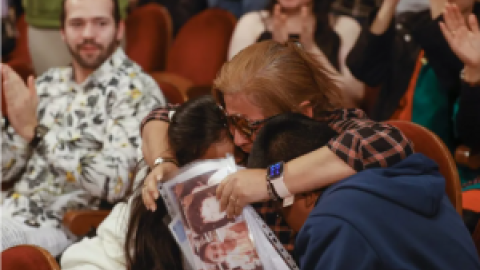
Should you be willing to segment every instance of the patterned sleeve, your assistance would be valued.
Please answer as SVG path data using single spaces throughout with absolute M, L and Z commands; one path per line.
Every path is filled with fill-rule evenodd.
M 11 125 L 8 125 L 6 119 L 2 117 L 1 128 L 2 136 L 1 140 L 2 144 L 2 158 L 1 156 L 2 164 L 2 177 L 1 182 L 9 182 L 15 180 L 18 175 L 25 169 L 29 158 L 31 153 L 30 149 L 27 142 L 15 132 Z
M 50 130 L 45 136 L 36 151 L 46 159 L 51 166 L 51 170 L 60 175 L 66 175 L 67 181 L 75 182 L 93 196 L 102 198 L 110 202 L 115 202 L 123 198 L 125 193 L 129 190 L 137 158 L 136 151 L 140 144 L 140 136 L 138 127 L 145 116 L 156 106 L 164 104 L 161 99 L 150 93 L 155 92 L 161 93 L 158 87 L 152 91 L 141 90 L 145 83 L 126 79 L 115 90 L 111 92 L 106 106 L 107 114 L 104 119 L 96 119 L 97 126 L 93 125 L 82 128 L 63 128 L 59 130 Z
M 161 106 L 151 111 L 143 120 L 140 129 L 142 130 L 146 123 L 153 120 L 158 120 L 168 122 L 170 122 L 169 116 L 170 112 L 174 111 L 181 105 L 179 104 L 172 104 L 168 103 L 167 105 L 163 106 Z
M 340 133 L 340 135 L 329 142 L 328 147 L 339 157 L 357 171 L 361 171 L 368 168 L 385 167 L 389 167 L 402 160 L 414 152 L 412 144 L 399 129 L 384 123 L 379 123 L 365 120 L 360 127 L 346 130 Z

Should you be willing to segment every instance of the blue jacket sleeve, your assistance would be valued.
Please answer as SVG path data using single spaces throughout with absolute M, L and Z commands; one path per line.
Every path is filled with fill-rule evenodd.
M 342 270 L 346 269 L 365 270 L 369 270 L 380 269 L 381 263 L 376 253 L 365 239 L 355 228 L 345 221 L 335 217 L 327 216 L 310 216 L 299 233 L 296 241 L 295 250 L 298 260 L 301 269 L 316 270 Z

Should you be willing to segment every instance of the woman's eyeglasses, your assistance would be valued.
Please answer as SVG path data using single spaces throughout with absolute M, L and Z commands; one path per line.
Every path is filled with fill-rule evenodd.
M 263 124 L 268 120 L 271 118 L 269 117 L 265 119 L 252 121 L 248 119 L 244 116 L 239 114 L 234 114 L 230 115 L 222 108 L 224 107 L 219 106 L 222 110 L 226 118 L 227 123 L 229 127 L 233 127 L 235 128 L 245 136 L 249 139 L 251 140 L 254 134 L 261 126 Z

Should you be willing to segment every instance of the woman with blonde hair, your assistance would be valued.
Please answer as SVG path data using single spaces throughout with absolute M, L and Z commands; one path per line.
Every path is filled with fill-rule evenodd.
M 244 206 L 252 203 L 289 198 L 293 195 L 315 190 L 334 183 L 365 169 L 392 166 L 414 152 L 412 145 L 400 131 L 394 127 L 368 119 L 362 111 L 357 109 L 344 109 L 339 88 L 331 78 L 329 72 L 313 57 L 295 42 L 279 43 L 272 41 L 264 41 L 246 48 L 224 65 L 214 83 L 213 94 L 219 104 L 223 107 L 235 145 L 241 148 L 244 152 L 249 153 L 256 133 L 265 121 L 271 117 L 284 112 L 297 112 L 326 123 L 339 134 L 326 146 L 286 163 L 274 164 L 266 169 L 249 169 L 241 170 L 229 176 L 222 182 L 217 190 L 217 197 L 229 216 L 239 215 Z M 143 154 L 151 159 L 172 157 L 167 140 L 157 140 L 167 136 L 169 106 L 154 110 L 144 121 L 142 138 L 148 149 Z M 158 198 L 157 181 L 161 181 L 163 176 L 177 167 L 172 163 L 151 163 L 152 173 L 147 177 L 143 191 L 143 200 L 148 209 L 154 210 L 155 198 Z

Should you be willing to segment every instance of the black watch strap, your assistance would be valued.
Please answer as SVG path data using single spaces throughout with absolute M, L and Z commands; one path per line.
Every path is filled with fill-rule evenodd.
M 42 125 L 38 125 L 37 127 L 36 125 L 34 132 L 34 136 L 32 140 L 30 141 L 29 146 L 32 148 L 36 148 L 43 139 L 45 135 L 48 131 L 48 128 Z

